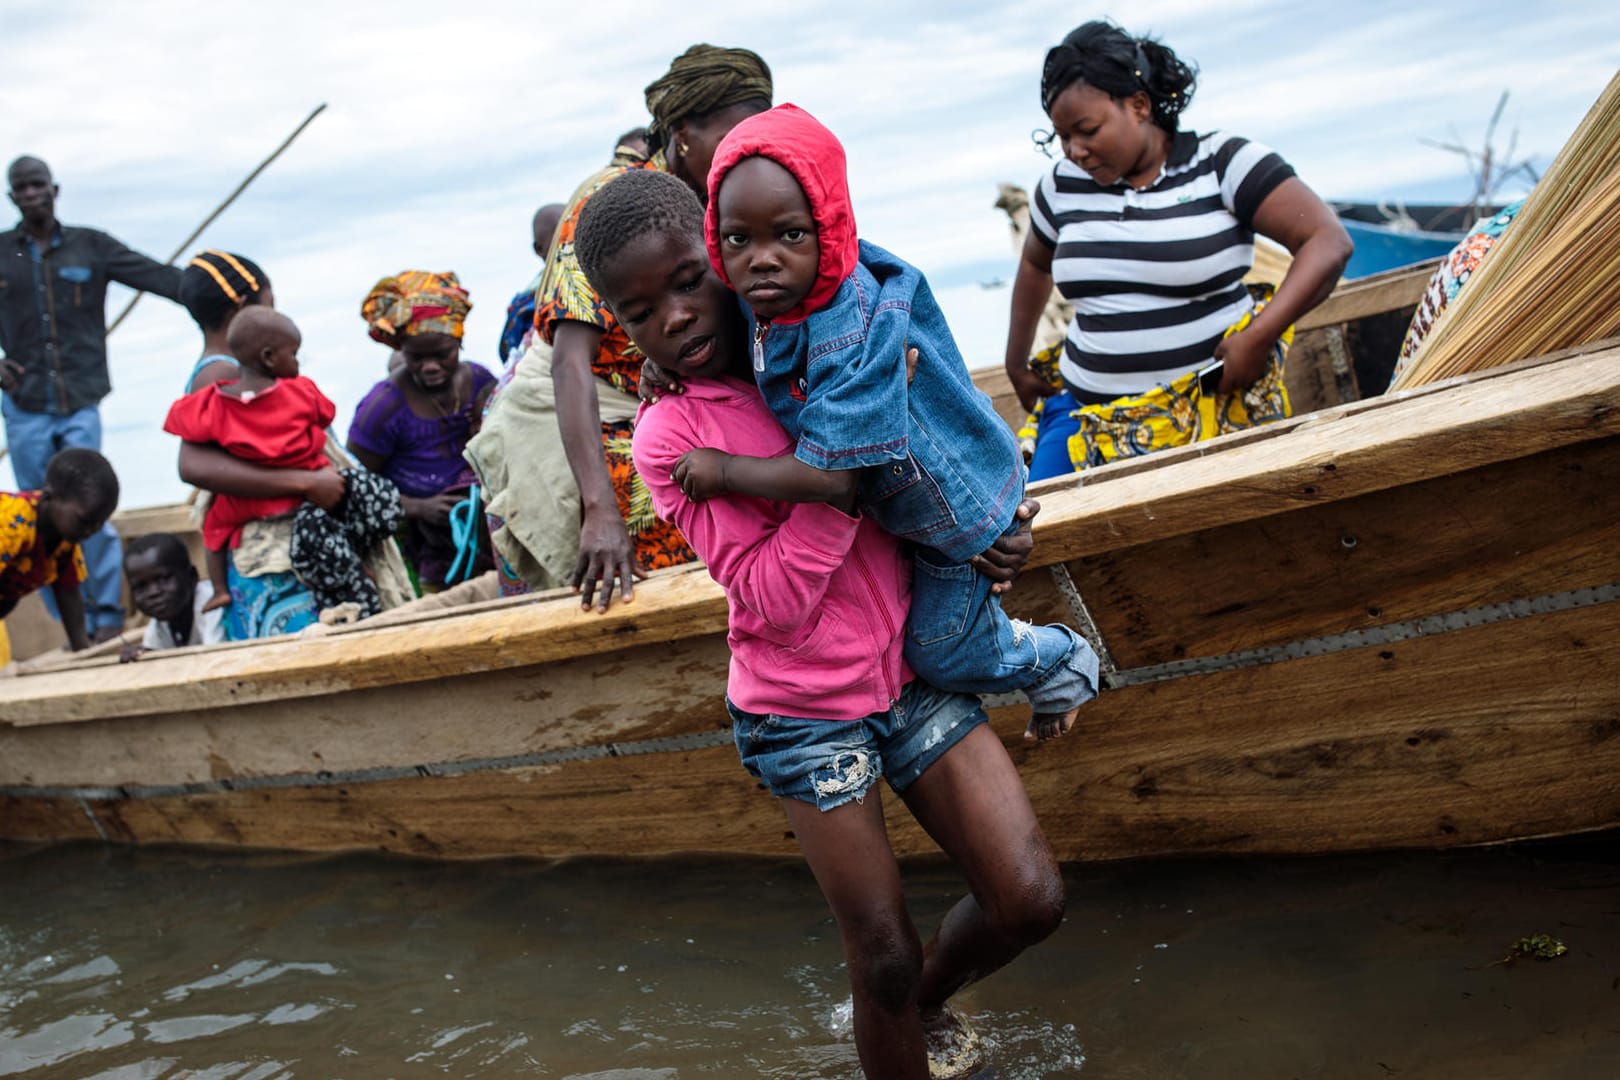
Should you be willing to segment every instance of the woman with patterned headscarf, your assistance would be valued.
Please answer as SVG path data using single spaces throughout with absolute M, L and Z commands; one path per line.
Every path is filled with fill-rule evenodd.
M 424 591 L 437 591 L 454 568 L 458 579 L 481 573 L 494 565 L 476 505 L 466 517 L 458 547 L 451 511 L 468 496 L 476 478 L 462 455 L 496 377 L 482 366 L 460 360 L 460 346 L 471 301 L 455 274 L 410 270 L 379 280 L 360 305 L 372 338 L 399 352 L 404 362 L 372 388 L 358 406 L 348 437 L 348 451 L 370 470 L 388 478 L 399 488 L 406 521 L 403 544 Z
M 630 437 L 643 358 L 587 280 L 574 255 L 573 240 L 579 213 L 594 191 L 634 168 L 665 168 L 702 193 L 714 147 L 736 122 L 770 108 L 772 88 L 769 66 L 750 50 L 699 44 L 674 59 L 669 71 L 646 88 L 652 161 L 614 163 L 585 180 L 567 204 L 537 297 L 536 331 L 553 348 L 549 369 L 515 373 L 540 383 L 526 398 L 537 403 L 523 441 L 536 444 L 558 436 L 567 468 L 555 470 L 548 503 L 563 508 L 554 530 L 527 543 L 536 585 L 569 582 L 582 593 L 583 606 L 606 611 L 617 583 L 625 601 L 631 597 L 634 579 L 652 570 L 696 559 L 677 529 L 653 515 L 651 500 L 630 459 Z M 519 395 L 502 392 L 489 419 L 499 427 L 512 421 L 495 414 L 518 407 Z M 520 364 L 537 367 L 545 362 L 533 351 Z M 503 554 L 509 549 L 498 532 Z

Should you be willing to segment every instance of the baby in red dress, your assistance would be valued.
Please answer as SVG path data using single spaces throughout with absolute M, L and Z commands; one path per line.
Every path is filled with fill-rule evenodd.
M 230 323 L 228 343 L 242 370 L 239 379 L 215 382 L 173 403 L 163 429 L 189 442 L 216 444 L 238 459 L 269 467 L 315 470 L 330 465 L 323 451 L 327 428 L 335 417 L 335 406 L 311 380 L 299 374 L 300 333 L 291 319 L 267 307 L 246 307 Z M 296 497 L 254 497 L 216 493 L 202 525 L 208 572 L 215 594 L 204 608 L 205 612 L 231 603 L 227 580 L 228 552 L 240 544 L 243 526 L 252 521 L 284 515 L 298 510 L 304 500 Z

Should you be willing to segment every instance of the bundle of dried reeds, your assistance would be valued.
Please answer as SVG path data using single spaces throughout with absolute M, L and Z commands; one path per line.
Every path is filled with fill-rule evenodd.
M 1591 342 L 1620 333 L 1620 76 L 1616 74 L 1507 229 L 1454 300 L 1445 308 L 1418 352 L 1392 389 L 1403 389 Z

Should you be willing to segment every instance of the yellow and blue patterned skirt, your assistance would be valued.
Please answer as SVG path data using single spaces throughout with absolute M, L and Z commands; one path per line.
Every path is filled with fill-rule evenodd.
M 1293 338 L 1292 326 L 1279 337 L 1266 370 L 1255 383 L 1240 392 L 1216 393 L 1203 370 L 1194 370 L 1142 394 L 1125 396 L 1104 404 L 1079 406 L 1066 391 L 1038 403 L 1018 434 L 1031 468 L 1029 479 L 1033 481 L 1196 442 L 1285 418 L 1291 413 L 1283 378 L 1286 355 Z M 1064 344 L 1061 340 L 1031 359 L 1031 368 L 1061 389 L 1057 368 Z M 1223 333 L 1226 338 L 1246 328 L 1265 304 L 1264 300 Z

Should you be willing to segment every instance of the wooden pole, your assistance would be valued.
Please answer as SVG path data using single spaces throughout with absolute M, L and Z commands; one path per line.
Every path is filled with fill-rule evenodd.
M 242 180 L 237 186 L 196 228 L 175 250 L 166 261 L 171 264 L 184 253 L 209 225 L 215 221 L 265 169 L 277 159 L 327 106 L 324 102 L 316 107 L 280 145 Z M 110 336 L 131 312 L 144 294 L 137 292 L 105 332 Z

